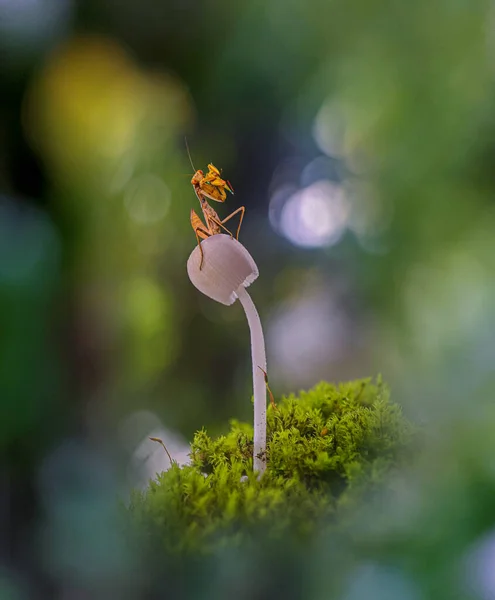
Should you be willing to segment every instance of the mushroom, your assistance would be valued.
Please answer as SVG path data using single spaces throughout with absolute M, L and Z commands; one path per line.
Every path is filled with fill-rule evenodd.
M 257 265 L 245 247 L 235 239 L 225 234 L 214 234 L 201 242 L 204 258 L 200 271 L 201 253 L 198 245 L 192 252 L 187 263 L 187 270 L 190 280 L 197 289 L 210 298 L 226 305 L 232 305 L 238 298 L 244 309 L 250 330 L 254 400 L 254 434 L 253 469 L 261 474 L 266 470 L 266 388 L 265 384 L 266 358 L 264 338 L 260 319 L 255 306 L 246 289 L 259 275 Z

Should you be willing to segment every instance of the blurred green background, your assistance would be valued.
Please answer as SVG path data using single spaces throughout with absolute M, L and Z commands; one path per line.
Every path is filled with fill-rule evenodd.
M 0 593 L 9 598 L 38 597 L 136 597 L 139 588 L 125 587 L 139 569 L 139 559 L 120 545 L 112 510 L 116 495 L 144 482 L 168 463 L 146 438 L 160 434 L 180 460 L 186 459 L 185 441 L 203 425 L 213 434 L 225 431 L 229 417 L 251 418 L 249 334 L 241 306 L 221 306 L 200 295 L 187 278 L 185 263 L 196 242 L 188 213 L 199 206 L 189 182 L 192 175 L 184 140 L 186 135 L 196 169 L 213 162 L 233 184 L 236 194 L 217 210 L 223 217 L 243 204 L 247 208 L 240 238 L 257 262 L 261 276 L 250 289 L 265 328 L 270 382 L 276 395 L 311 386 L 320 379 L 341 380 L 381 372 L 409 415 L 426 428 L 425 457 L 405 487 L 417 497 L 414 513 L 425 528 L 441 505 L 445 523 L 437 519 L 436 551 L 449 565 L 495 525 L 494 505 L 495 269 L 495 16 L 493 3 L 482 0 L 397 1 L 357 0 L 269 0 L 244 2 L 176 0 L 0 0 L 0 392 L 1 398 Z M 449 569 L 423 570 L 412 559 L 406 562 L 419 587 L 390 597 L 439 597 L 451 584 Z M 370 577 L 366 567 L 355 567 L 373 582 L 342 593 L 355 600 L 391 584 L 389 570 Z M 482 597 L 495 598 L 495 580 L 488 589 L 479 577 L 468 589 Z M 414 517 L 404 509 L 399 524 L 411 523 Z M 459 515 L 470 515 L 459 533 Z M 431 498 L 431 480 L 438 486 L 436 499 Z M 417 539 L 402 554 L 417 550 Z

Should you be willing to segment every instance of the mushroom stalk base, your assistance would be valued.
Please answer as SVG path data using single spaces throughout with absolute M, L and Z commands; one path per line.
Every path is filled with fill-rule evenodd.
M 266 468 L 266 388 L 264 376 L 262 369 L 266 372 L 266 356 L 263 332 L 260 319 L 253 301 L 244 287 L 240 286 L 235 292 L 244 309 L 250 329 L 252 362 L 254 401 L 254 439 L 253 462 L 253 470 L 262 474 Z

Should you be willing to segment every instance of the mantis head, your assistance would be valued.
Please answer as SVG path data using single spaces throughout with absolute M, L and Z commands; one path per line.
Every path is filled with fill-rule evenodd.
M 194 174 L 191 180 L 191 184 L 194 186 L 199 185 L 200 183 L 204 178 L 204 174 L 202 170 L 197 170 Z

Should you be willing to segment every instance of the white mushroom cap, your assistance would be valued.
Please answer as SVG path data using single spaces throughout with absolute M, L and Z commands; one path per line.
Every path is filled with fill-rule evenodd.
M 225 234 L 216 234 L 200 242 L 204 256 L 202 267 L 200 271 L 201 255 L 199 247 L 195 247 L 190 256 L 187 263 L 187 270 L 190 280 L 197 289 L 209 297 L 225 305 L 232 305 L 238 297 L 236 292 L 240 286 L 247 287 L 258 277 L 259 273 L 256 263 L 244 246 L 236 240 Z

